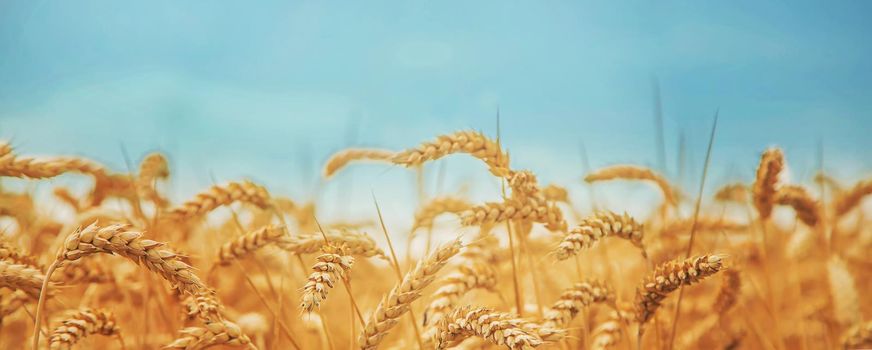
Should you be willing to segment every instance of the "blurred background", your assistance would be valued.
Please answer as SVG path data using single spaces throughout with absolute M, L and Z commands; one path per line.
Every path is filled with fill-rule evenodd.
M 172 197 L 181 201 L 215 182 L 250 178 L 300 200 L 317 199 L 326 214 L 373 213 L 372 192 L 391 217 L 408 218 L 416 200 L 414 172 L 382 165 L 355 165 L 328 182 L 320 181 L 320 167 L 332 152 L 357 145 L 401 150 L 455 130 L 476 129 L 495 137 L 499 112 L 501 140 L 511 153 L 513 167 L 534 170 L 542 183 L 567 184 L 576 202 L 587 202 L 589 193 L 580 180 L 589 167 L 631 162 L 656 168 L 695 196 L 714 113 L 720 115 L 709 176 L 710 187 L 752 179 L 761 150 L 776 144 L 785 149 L 793 182 L 809 182 L 821 165 L 846 184 L 870 174 L 872 141 L 872 31 L 870 2 L 810 2 L 634 3 L 560 1 L 516 2 L 375 2 L 284 1 L 249 3 L 155 1 L 143 2 L 92 1 L 64 2 L 0 1 L 0 139 L 10 140 L 20 155 L 72 154 L 90 157 L 123 172 L 149 151 L 165 151 L 172 161 Z M 426 193 L 465 191 L 476 198 L 495 200 L 500 188 L 481 164 L 462 156 L 426 166 Z M 618 209 L 640 210 L 659 196 L 656 190 L 630 186 L 611 190 L 627 192 Z M 663 148 L 659 144 L 658 109 L 662 118 Z

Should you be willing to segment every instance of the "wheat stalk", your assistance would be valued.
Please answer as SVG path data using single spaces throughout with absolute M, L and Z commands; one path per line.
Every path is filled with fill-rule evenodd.
M 322 174 L 323 178 L 330 178 L 347 165 L 352 162 L 358 161 L 364 161 L 383 162 L 390 161 L 394 155 L 393 151 L 381 149 L 357 148 L 353 148 L 340 151 L 332 155 L 325 164 Z
M 671 205 L 676 205 L 677 201 L 676 192 L 666 178 L 652 170 L 644 167 L 633 165 L 615 165 L 596 170 L 588 174 L 584 179 L 588 183 L 600 181 L 617 180 L 637 180 L 654 182 L 660 189 L 664 197 L 665 202 Z
M 99 309 L 94 310 L 90 309 L 82 309 L 73 313 L 61 322 L 61 325 L 56 328 L 51 334 L 49 338 L 50 349 L 55 350 L 70 349 L 83 338 L 89 335 L 120 336 L 120 329 L 117 325 L 113 313 L 107 310 Z
M 776 148 L 771 148 L 763 152 L 757 172 L 755 181 L 752 188 L 753 200 L 754 205 L 762 219 L 767 219 L 771 214 L 772 209 L 777 191 L 779 176 L 785 166 L 784 156 L 781 150 Z
M 584 219 L 564 237 L 559 245 L 554 252 L 556 256 L 559 260 L 564 260 L 575 255 L 582 249 L 586 249 L 592 247 L 595 243 L 604 238 L 610 236 L 618 237 L 627 240 L 635 246 L 641 249 L 643 256 L 647 256 L 643 241 L 643 226 L 627 214 L 617 214 L 613 212 L 606 211 L 597 213 Z
M 576 283 L 571 287 L 564 290 L 559 299 L 551 307 L 549 311 L 545 316 L 544 326 L 555 328 L 564 327 L 569 324 L 583 308 L 588 307 L 595 303 L 605 303 L 614 305 L 615 301 L 615 293 L 613 289 L 605 283 L 600 280 L 589 279 L 584 281 Z
M 454 133 L 440 136 L 435 141 L 422 143 L 418 148 L 410 149 L 396 154 L 392 159 L 392 163 L 408 167 L 419 166 L 425 162 L 435 160 L 454 153 L 466 153 L 483 161 L 489 168 L 492 174 L 498 177 L 503 177 L 509 174 L 509 156 L 501 150 L 498 143 L 488 138 L 483 133 L 472 131 L 459 131 Z
M 723 269 L 723 255 L 704 255 L 680 261 L 676 260 L 667 262 L 657 267 L 652 275 L 646 277 L 641 286 L 636 289 L 635 305 L 636 319 L 640 324 L 640 328 L 652 317 L 664 299 L 672 292 L 683 286 L 695 283 Z
M 401 282 L 392 288 L 388 294 L 383 298 L 365 324 L 358 340 L 360 348 L 368 350 L 377 348 L 384 336 L 398 323 L 398 319 L 409 310 L 412 302 L 421 297 L 422 290 L 433 281 L 437 272 L 445 265 L 448 260 L 459 252 L 462 247 L 461 242 L 458 238 L 448 243 L 442 245 L 435 250 L 427 257 L 419 261 L 413 270 L 409 271 L 403 278 Z

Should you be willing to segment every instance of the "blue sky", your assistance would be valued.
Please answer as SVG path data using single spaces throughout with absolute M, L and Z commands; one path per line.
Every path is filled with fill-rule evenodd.
M 502 135 L 516 167 L 533 169 L 543 182 L 577 183 L 583 172 L 580 149 L 584 143 L 593 167 L 621 162 L 658 166 L 653 113 L 652 79 L 660 81 L 668 162 L 665 172 L 675 179 L 698 178 L 712 114 L 719 107 L 721 118 L 713 157 L 712 182 L 750 179 L 760 151 L 771 145 L 784 146 L 796 181 L 808 181 L 815 166 L 818 140 L 823 140 L 826 163 L 841 179 L 852 180 L 870 174 L 872 141 L 872 47 L 869 2 L 588 2 L 584 1 L 364 2 L 231 2 L 171 1 L 129 2 L 105 1 L 60 2 L 0 1 L 0 138 L 11 139 L 22 154 L 83 154 L 124 170 L 121 144 L 135 160 L 151 149 L 171 153 L 178 196 L 186 196 L 213 182 L 250 176 L 290 195 L 307 196 L 321 189 L 325 196 L 340 196 L 336 184 L 314 185 L 319 166 L 331 152 L 349 146 L 372 146 L 402 149 L 439 134 L 461 129 L 479 129 L 494 135 L 496 108 L 500 108 Z M 412 183 L 408 172 L 364 165 L 336 182 L 357 184 L 355 193 L 366 200 L 369 188 L 402 199 L 412 195 L 394 188 Z M 453 190 L 470 181 L 487 180 L 487 173 L 464 159 L 448 161 L 444 189 Z M 685 174 L 679 174 L 677 153 L 680 135 L 684 135 L 688 162 Z

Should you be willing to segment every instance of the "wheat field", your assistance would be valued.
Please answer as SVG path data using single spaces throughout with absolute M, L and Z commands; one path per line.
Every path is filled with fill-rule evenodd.
M 245 178 L 219 182 L 185 201 L 172 201 L 166 185 L 174 174 L 164 153 L 143 154 L 134 170 L 112 169 L 86 158 L 60 155 L 36 156 L 20 151 L 8 142 L 0 142 L 0 349 L 504 349 L 856 349 L 872 347 L 872 305 L 863 290 L 872 290 L 872 225 L 863 201 L 872 191 L 872 178 L 849 184 L 820 171 L 811 183 L 791 183 L 783 175 L 791 157 L 778 148 L 761 149 L 759 158 L 740 161 L 757 170 L 754 182 L 717 184 L 718 191 L 684 188 L 654 169 L 625 163 L 579 173 L 573 184 L 539 184 L 535 169 L 515 169 L 498 138 L 476 131 L 457 131 L 399 150 L 346 148 L 323 161 L 323 181 L 365 163 L 426 175 L 421 166 L 448 157 L 473 157 L 501 187 L 502 196 L 474 201 L 458 188 L 419 201 L 410 228 L 384 224 L 394 219 L 373 200 L 374 216 L 365 219 L 319 215 L 319 203 L 292 198 Z M 600 198 L 590 197 L 583 206 L 567 189 L 581 185 L 593 189 L 606 183 L 644 183 L 661 197 L 644 218 L 601 207 Z M 87 184 L 84 195 L 50 180 L 63 175 Z M 53 198 L 37 200 L 27 187 L 52 186 Z M 610 200 L 617 203 L 632 201 L 630 197 Z

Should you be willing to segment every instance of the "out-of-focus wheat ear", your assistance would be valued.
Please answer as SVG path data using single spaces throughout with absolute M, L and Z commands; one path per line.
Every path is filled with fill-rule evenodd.
M 840 257 L 833 255 L 827 263 L 827 268 L 833 311 L 836 321 L 845 326 L 859 323 L 861 321 L 860 306 L 860 299 L 854 278 L 846 263 Z
M 158 153 L 151 153 L 144 157 L 140 164 L 139 170 L 135 182 L 138 194 L 140 198 L 144 198 L 153 201 L 158 207 L 163 207 L 169 204 L 168 200 L 159 194 L 156 187 L 156 181 L 168 178 L 170 174 L 168 162 L 162 154 Z
M 49 337 L 49 348 L 53 350 L 70 349 L 82 339 L 89 335 L 115 336 L 120 338 L 120 329 L 116 323 L 114 314 L 108 310 L 98 309 L 94 310 L 90 309 L 82 309 L 72 313 L 62 321 L 60 325 L 53 331 Z
M 835 211 L 837 216 L 841 216 L 844 215 L 859 205 L 862 199 L 866 196 L 872 194 L 872 179 L 867 179 L 858 182 L 850 189 L 837 196 L 834 202 Z
M 872 321 L 865 321 L 867 322 L 857 323 L 842 334 L 841 344 L 844 350 L 866 349 L 872 347 Z
M 499 177 L 506 177 L 509 173 L 509 155 L 502 151 L 498 142 L 490 139 L 480 132 L 470 131 L 459 131 L 454 133 L 439 136 L 436 140 L 422 143 L 419 147 L 397 153 L 391 160 L 395 164 L 410 167 L 418 166 L 426 162 L 438 159 L 451 154 L 460 153 L 465 153 L 481 160 L 486 164 L 493 175 Z
M 168 214 L 177 220 L 181 220 L 206 214 L 219 207 L 224 205 L 228 205 L 234 202 L 243 202 L 252 204 L 262 209 L 267 208 L 270 202 L 270 198 L 269 194 L 265 188 L 250 181 L 243 181 L 241 182 L 231 182 L 225 185 L 216 185 L 211 187 L 207 190 L 198 194 L 192 199 L 175 208 L 171 209 Z
M 615 165 L 596 170 L 585 176 L 584 180 L 589 183 L 601 181 L 618 180 L 629 180 L 650 181 L 657 185 L 664 197 L 664 201 L 668 204 L 673 206 L 678 204 L 678 192 L 669 182 L 664 176 L 648 168 L 635 165 Z
M 762 153 L 760 163 L 757 170 L 754 184 L 752 189 L 753 203 L 759 214 L 761 219 L 767 219 L 770 217 L 778 188 L 779 177 L 785 166 L 784 156 L 781 150 L 777 148 L 770 148 Z
M 334 153 L 325 164 L 321 175 L 325 178 L 330 178 L 352 162 L 390 162 L 395 153 L 389 150 L 365 148 L 351 148 Z
M 804 223 L 809 226 L 813 227 L 817 225 L 821 218 L 821 210 L 819 202 L 813 198 L 804 187 L 793 185 L 785 185 L 778 190 L 775 196 L 774 203 L 780 205 L 784 205 L 792 207 L 796 213 L 797 217 Z

